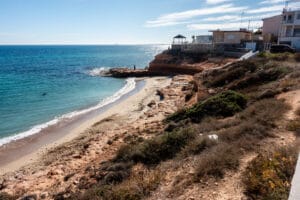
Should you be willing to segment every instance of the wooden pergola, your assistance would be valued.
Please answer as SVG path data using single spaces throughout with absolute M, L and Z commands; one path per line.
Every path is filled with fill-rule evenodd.
M 186 37 L 180 34 L 179 34 L 174 37 L 173 38 L 173 44 L 182 44 L 186 43 Z

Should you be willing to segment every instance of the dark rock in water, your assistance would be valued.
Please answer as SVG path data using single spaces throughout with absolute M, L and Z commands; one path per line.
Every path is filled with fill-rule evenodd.
M 145 69 L 137 69 L 135 70 L 127 68 L 113 68 L 103 74 L 103 76 L 109 76 L 119 78 L 137 77 L 154 76 L 157 74 L 152 73 Z
M 42 96 L 46 96 L 47 94 L 48 93 L 43 93 Z

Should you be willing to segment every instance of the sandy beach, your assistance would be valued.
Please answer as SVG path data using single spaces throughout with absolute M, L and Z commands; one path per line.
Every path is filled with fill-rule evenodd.
M 78 117 L 70 122 L 58 124 L 57 126 L 49 128 L 41 133 L 6 145 L 0 148 L 0 175 L 8 172 L 12 172 L 31 163 L 35 162 L 49 150 L 70 141 L 78 136 L 94 124 L 110 116 L 118 115 L 127 116 L 128 120 L 137 118 L 133 111 L 137 109 L 141 101 L 144 101 L 159 88 L 164 87 L 171 83 L 169 78 L 147 78 L 138 80 L 141 85 L 137 85 L 136 89 L 123 97 L 119 100 L 97 111 Z
M 180 108 L 187 105 L 185 100 L 186 94 L 191 91 L 187 88 L 193 76 L 177 76 L 172 78 L 162 77 L 148 78 L 144 79 L 144 86 L 124 99 L 116 103 L 100 114 L 90 116 L 82 122 L 78 123 L 63 134 L 59 136 L 55 136 L 56 140 L 50 144 L 46 137 L 36 135 L 42 139 L 40 143 L 44 142 L 42 148 L 34 149 L 29 153 L 17 158 L 11 162 L 5 163 L 1 162 L 1 173 L 0 184 L 2 191 L 19 196 L 33 194 L 48 199 L 62 191 L 68 190 L 75 191 L 83 185 L 88 185 L 93 183 L 84 181 L 84 177 L 88 177 L 92 176 L 93 170 L 99 168 L 101 164 L 112 158 L 120 147 L 125 142 L 129 140 L 138 140 L 141 138 L 148 138 L 164 130 L 163 119 Z M 26 139 L 23 143 L 22 149 L 19 149 L 19 153 L 32 149 L 31 145 L 38 139 Z M 7 149 L 2 149 L 0 154 L 2 157 Z

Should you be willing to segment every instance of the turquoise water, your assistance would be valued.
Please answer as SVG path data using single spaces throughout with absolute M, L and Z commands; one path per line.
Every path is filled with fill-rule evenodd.
M 158 53 L 165 49 L 167 46 L 151 45 L 143 46 L 0 46 L 0 138 L 31 131 L 38 125 L 44 124 L 63 115 L 76 111 L 87 109 L 97 105 L 106 98 L 112 96 L 122 88 L 124 89 L 116 95 L 121 95 L 125 92 L 124 87 L 126 83 L 126 79 L 118 79 L 96 76 L 101 70 L 113 67 L 126 66 L 131 66 L 135 65 L 139 68 L 144 68 L 153 58 Z

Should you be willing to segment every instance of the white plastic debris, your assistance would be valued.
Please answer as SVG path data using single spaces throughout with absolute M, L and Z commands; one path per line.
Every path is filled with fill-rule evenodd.
M 218 135 L 214 134 L 212 135 L 208 135 L 208 138 L 212 140 L 218 140 Z

